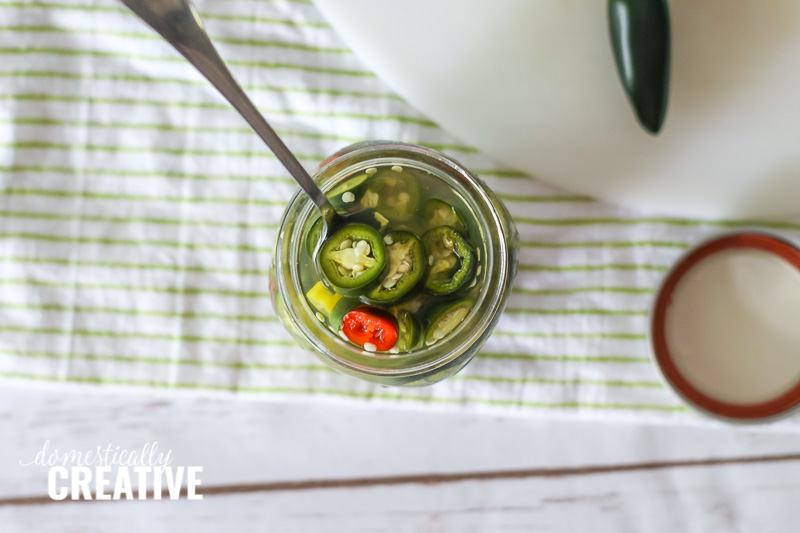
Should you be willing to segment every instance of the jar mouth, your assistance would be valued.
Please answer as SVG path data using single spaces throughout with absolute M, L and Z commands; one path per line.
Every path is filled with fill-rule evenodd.
M 728 422 L 749 423 L 760 423 L 784 416 L 800 407 L 800 381 L 795 381 L 788 390 L 777 392 L 767 399 L 759 401 L 735 402 L 729 399 L 724 399 L 707 392 L 693 382 L 676 361 L 676 355 L 671 345 L 667 325 L 679 284 L 696 268 L 703 263 L 726 252 L 757 251 L 768 254 L 800 272 L 800 248 L 794 243 L 779 236 L 757 230 L 727 233 L 714 237 L 695 246 L 682 257 L 668 273 L 659 289 L 650 314 L 650 341 L 654 362 L 663 380 L 688 404 L 703 413 Z
M 493 203 L 491 194 L 477 177 L 446 155 L 413 145 L 372 141 L 358 144 L 334 155 L 323 163 L 313 176 L 325 193 L 354 173 L 375 166 L 398 165 L 415 169 L 442 181 L 464 200 L 474 214 L 479 229 L 482 271 L 477 274 L 481 289 L 470 312 L 452 334 L 433 345 L 426 345 L 409 352 L 395 355 L 370 353 L 342 340 L 338 335 L 315 318 L 315 313 L 305 298 L 300 279 L 300 258 L 303 251 L 303 238 L 293 238 L 302 234 L 305 223 L 316 209 L 308 196 L 300 190 L 290 200 L 280 226 L 275 254 L 288 253 L 288 260 L 277 256 L 274 261 L 279 281 L 277 288 L 285 302 L 295 301 L 296 305 L 287 305 L 288 318 L 313 349 L 346 369 L 362 374 L 399 377 L 415 375 L 447 365 L 484 337 L 486 331 L 493 327 L 505 303 L 513 271 L 505 234 L 502 214 Z M 299 296 L 290 299 L 289 291 Z

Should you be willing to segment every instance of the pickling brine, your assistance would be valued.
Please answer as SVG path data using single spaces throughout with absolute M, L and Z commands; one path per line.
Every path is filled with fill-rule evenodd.
M 339 211 L 358 215 L 359 222 L 342 226 L 323 243 L 318 243 L 323 221 L 316 214 L 306 222 L 300 272 L 301 283 L 307 300 L 319 321 L 344 340 L 368 352 L 399 354 L 434 345 L 458 329 L 472 308 L 480 287 L 482 247 L 482 242 L 469 236 L 480 234 L 475 225 L 475 217 L 464 200 L 438 177 L 414 167 L 394 165 L 368 167 L 349 176 L 327 194 L 331 204 Z

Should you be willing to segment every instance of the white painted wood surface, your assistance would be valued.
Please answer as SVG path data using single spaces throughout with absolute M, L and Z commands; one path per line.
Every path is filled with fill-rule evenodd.
M 348 408 L 315 404 L 278 404 L 184 395 L 143 395 L 71 389 L 5 387 L 0 396 L 0 531 L 179 531 L 259 530 L 264 531 L 682 531 L 790 531 L 800 524 L 795 514 L 800 496 L 800 461 L 790 458 L 774 462 L 735 463 L 706 466 L 643 466 L 635 470 L 586 473 L 580 467 L 677 461 L 790 455 L 800 453 L 800 435 L 758 431 L 745 428 L 719 429 L 566 422 L 438 413 Z M 203 488 L 232 487 L 231 493 L 207 495 L 202 502 L 178 501 L 9 504 L 17 498 L 46 496 L 46 469 L 34 466 L 22 467 L 17 462 L 31 460 L 47 439 L 59 449 L 92 449 L 110 443 L 130 450 L 156 439 L 164 450 L 171 448 L 176 464 L 204 466 Z M 431 478 L 427 483 L 391 479 L 395 476 L 522 471 L 519 478 L 470 479 L 461 481 Z M 281 490 L 275 482 L 327 481 L 329 488 L 311 488 L 300 484 Z M 337 486 L 338 481 L 361 480 L 361 486 Z M 371 484 L 368 478 L 389 478 L 382 484 Z

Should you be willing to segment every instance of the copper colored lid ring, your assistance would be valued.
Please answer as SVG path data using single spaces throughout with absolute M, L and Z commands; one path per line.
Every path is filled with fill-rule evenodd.
M 655 358 L 665 378 L 683 398 L 700 409 L 725 418 L 753 420 L 773 417 L 782 414 L 800 405 L 800 381 L 787 392 L 771 400 L 754 404 L 737 404 L 720 401 L 709 396 L 696 389 L 678 370 L 669 351 L 665 331 L 666 317 L 676 287 L 686 273 L 699 263 L 710 256 L 719 252 L 734 249 L 755 249 L 771 253 L 785 260 L 800 271 L 800 250 L 791 244 L 776 237 L 757 233 L 738 233 L 724 236 L 706 243 L 692 251 L 680 261 L 667 277 L 659 291 L 651 319 L 652 342 Z

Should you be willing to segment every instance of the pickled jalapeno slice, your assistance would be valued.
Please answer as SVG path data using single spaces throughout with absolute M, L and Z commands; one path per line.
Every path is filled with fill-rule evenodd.
M 336 210 L 350 210 L 358 206 L 358 203 L 366 189 L 366 183 L 369 179 L 369 175 L 365 173 L 361 173 L 346 180 L 335 187 L 325 195 Z
M 396 301 L 411 291 L 421 280 L 426 269 L 426 257 L 421 240 L 411 232 L 403 231 L 395 231 L 385 235 L 383 239 L 386 246 L 388 258 L 388 266 L 386 274 L 378 285 L 364 296 L 365 301 L 376 304 L 384 304 Z
M 367 187 L 360 201 L 362 208 L 373 209 L 391 222 L 404 222 L 413 218 L 417 211 L 420 197 L 420 188 L 415 176 L 400 166 L 378 170 L 367 183 Z
M 305 237 L 305 247 L 306 251 L 311 258 L 313 258 L 316 247 L 320 238 L 323 226 L 323 219 L 319 216 L 310 227 Z
M 332 308 L 328 318 L 330 326 L 339 331 L 340 329 L 345 315 L 354 309 L 364 304 L 358 298 L 342 297 Z
M 425 334 L 424 344 L 427 346 L 433 345 L 451 333 L 464 319 L 472 308 L 475 303 L 469 298 L 438 306 L 431 310 L 431 315 L 428 322 L 428 327 Z
M 398 352 L 407 352 L 412 350 L 417 344 L 420 338 L 421 329 L 418 322 L 412 313 L 408 311 L 403 311 L 396 315 L 398 326 L 398 340 L 395 347 Z
M 423 210 L 423 216 L 427 223 L 429 228 L 433 228 L 441 226 L 450 226 L 456 229 L 465 235 L 468 235 L 468 230 L 464 219 L 458 211 L 449 204 L 439 199 L 434 198 L 427 202 Z
M 345 225 L 324 242 L 321 248 L 317 259 L 321 272 L 329 284 L 338 292 L 345 295 L 351 295 L 358 294 L 371 288 L 370 284 L 376 281 L 383 272 L 387 264 L 385 244 L 379 232 L 375 229 L 365 224 L 356 223 Z
M 424 292 L 419 292 L 414 295 L 404 299 L 400 302 L 394 305 L 389 309 L 395 316 L 399 316 L 402 312 L 406 311 L 417 314 L 424 305 L 434 297 Z
M 362 306 L 351 311 L 344 316 L 342 323 L 342 332 L 350 341 L 369 352 L 382 351 L 388 351 L 396 345 L 398 338 L 398 328 L 396 319 L 390 313 L 374 307 Z
M 475 267 L 475 253 L 472 247 L 459 232 L 450 226 L 442 226 L 431 229 L 422 236 L 423 245 L 428 255 L 428 265 L 424 288 L 429 293 L 435 295 L 446 295 L 454 293 L 468 284 L 474 275 Z

